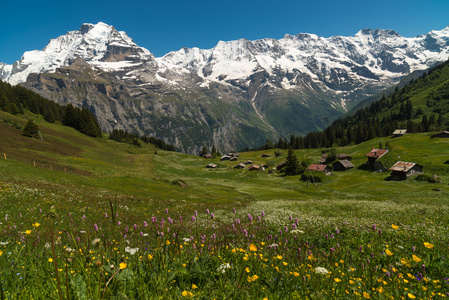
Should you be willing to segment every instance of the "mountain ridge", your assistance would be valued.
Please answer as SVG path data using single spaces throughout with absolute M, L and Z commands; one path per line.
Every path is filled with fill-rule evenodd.
M 12 84 L 21 84 L 56 102 L 85 106 L 95 113 L 103 130 L 109 132 L 120 129 L 161 138 L 185 152 L 194 153 L 204 144 L 215 144 L 224 150 L 256 145 L 262 141 L 292 134 L 301 135 L 324 128 L 328 120 L 333 120 L 367 98 L 398 82 L 412 71 L 429 67 L 449 57 L 449 26 L 440 31 L 434 31 L 412 38 L 403 38 L 394 30 L 362 29 L 352 37 L 336 36 L 325 38 L 312 34 L 285 35 L 282 39 L 220 41 L 212 49 L 184 48 L 157 58 L 148 50 L 135 44 L 125 32 L 116 30 L 113 26 L 101 22 L 95 25 L 84 23 L 81 28 L 54 39 L 41 51 L 29 51 L 13 65 L 0 65 L 0 78 Z M 92 70 L 70 70 L 69 68 L 77 59 L 86 62 Z M 99 79 L 103 85 L 95 83 Z

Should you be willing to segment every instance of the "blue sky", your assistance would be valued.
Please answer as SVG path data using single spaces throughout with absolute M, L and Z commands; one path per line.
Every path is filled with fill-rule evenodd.
M 210 0 L 158 0 L 120 1 L 116 0 L 100 1 L 95 0 L 45 1 L 31 1 L 15 0 L 2 2 L 2 13 L 0 19 L 0 62 L 10 64 L 19 59 L 25 51 L 42 49 L 52 39 L 71 31 L 79 29 L 82 23 L 97 23 L 101 21 L 127 33 L 138 45 L 146 48 L 158 57 L 182 47 L 196 47 L 207 49 L 214 47 L 220 39 L 226 41 L 242 38 L 253 40 L 264 38 L 281 39 L 285 34 L 312 33 L 326 37 L 337 35 L 350 36 L 365 28 L 393 29 L 405 37 L 410 37 L 436 30 L 440 30 L 449 25 L 449 0 L 379 0 L 375 1 L 357 0 L 287 0 L 256 0 L 226 0 L 222 1 Z

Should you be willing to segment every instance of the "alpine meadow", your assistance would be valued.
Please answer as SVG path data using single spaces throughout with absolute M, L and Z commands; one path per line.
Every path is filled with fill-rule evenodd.
M 449 27 L 407 40 L 394 32 L 361 30 L 355 37 L 322 38 L 303 34 L 272 40 L 222 42 L 213 50 L 185 49 L 157 58 L 111 26 L 84 24 L 80 30 L 51 41 L 43 52 L 29 52 L 9 70 L 4 64 L 0 89 L 0 299 L 424 299 L 449 298 L 449 63 L 447 56 Z M 329 52 L 301 69 L 294 51 L 286 48 L 293 45 L 302 51 L 316 50 L 321 42 L 347 56 L 341 59 Z M 89 47 L 88 38 L 82 49 L 53 50 L 101 29 L 108 34 L 108 49 Z M 354 48 L 342 53 L 340 47 L 364 42 L 377 50 L 378 66 L 365 61 Z M 32 61 L 36 56 L 47 64 L 50 50 L 68 57 L 68 65 L 49 63 L 40 74 Z M 279 58 L 277 67 L 257 66 L 254 59 L 263 50 Z M 247 79 L 226 51 L 239 48 Z M 408 58 L 400 62 L 390 50 L 402 49 Z M 284 69 L 289 52 L 290 59 L 295 68 Z M 89 50 L 100 58 L 88 60 Z M 383 47 L 372 46 L 381 39 Z M 430 50 L 431 36 L 435 46 Z

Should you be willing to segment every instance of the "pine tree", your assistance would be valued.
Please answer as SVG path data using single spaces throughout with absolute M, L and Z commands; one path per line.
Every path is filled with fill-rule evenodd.
M 31 120 L 29 120 L 26 124 L 24 128 L 23 129 L 22 133 L 27 136 L 35 138 L 33 137 L 36 137 L 37 139 L 39 129 L 37 125 Z
M 285 170 L 285 174 L 290 176 L 291 175 L 296 175 L 300 174 L 301 169 L 300 164 L 294 152 L 292 147 L 289 147 L 288 153 Z

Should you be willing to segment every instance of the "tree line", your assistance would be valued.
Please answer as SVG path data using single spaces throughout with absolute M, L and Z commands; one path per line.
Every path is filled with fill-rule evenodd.
M 75 107 L 71 104 L 64 106 L 49 100 L 32 91 L 29 90 L 19 85 L 13 86 L 0 80 L 0 109 L 4 111 L 15 115 L 20 114 L 24 114 L 25 109 L 30 111 L 33 113 L 42 115 L 47 122 L 54 123 L 55 121 L 59 121 L 64 125 L 74 128 L 82 133 L 92 137 L 101 137 L 102 135 L 101 129 L 94 114 L 84 107 L 82 108 Z
M 121 143 L 126 143 L 141 147 L 139 139 L 146 143 L 150 143 L 154 145 L 158 148 L 162 150 L 171 151 L 176 151 L 175 147 L 161 139 L 154 137 L 148 137 L 147 135 L 139 136 L 135 134 L 127 132 L 121 129 L 114 129 L 109 136 L 109 139 L 114 140 Z

